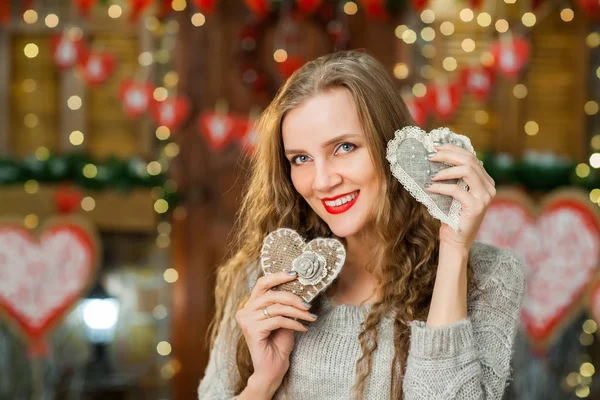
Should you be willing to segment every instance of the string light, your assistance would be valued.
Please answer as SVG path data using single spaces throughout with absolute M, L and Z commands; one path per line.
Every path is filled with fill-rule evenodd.
M 34 43 L 29 43 L 25 45 L 24 49 L 24 53 L 27 58 L 36 58 L 39 53 L 39 47 Z
M 96 203 L 95 205 L 95 200 L 91 197 L 89 196 L 85 196 L 81 201 L 81 208 L 85 211 L 89 212 L 95 209 Z
M 413 95 L 417 97 L 423 97 L 427 94 L 427 90 L 426 86 L 422 83 L 418 83 L 413 86 L 412 91 Z
M 586 43 L 588 47 L 593 48 L 598 47 L 600 44 L 600 33 L 596 32 L 591 32 L 586 38 Z
M 170 136 L 170 131 L 168 127 L 164 126 L 159 126 L 156 130 L 155 135 L 156 133 L 156 137 L 160 140 L 167 140 Z
M 29 93 L 33 93 L 37 88 L 37 83 L 34 79 L 28 78 L 22 82 L 22 87 L 24 92 Z
M 598 103 L 595 101 L 588 101 L 584 106 L 584 112 L 588 115 L 594 115 L 598 113 L 599 107 Z
M 82 172 L 85 177 L 89 179 L 93 179 L 97 176 L 98 170 L 96 166 L 94 164 L 88 163 L 83 167 Z
M 162 169 L 160 163 L 156 161 L 151 161 L 147 166 L 147 171 L 149 175 L 154 176 L 158 175 L 160 174 Z
M 444 21 L 440 26 L 440 31 L 443 35 L 448 36 L 452 35 L 454 33 L 455 29 L 454 24 L 448 21 Z
M 528 121 L 525 125 L 524 129 L 527 134 L 528 135 L 533 136 L 539 133 L 539 126 L 537 122 L 533 121 Z
M 142 66 L 149 66 L 151 65 L 153 61 L 153 57 L 151 52 L 146 51 L 139 54 L 138 59 L 138 63 Z
M 173 283 L 177 281 L 179 277 L 178 273 L 175 269 L 171 268 L 167 268 L 169 269 L 166 269 L 163 275 L 164 280 L 168 283 Z
M 590 173 L 590 168 L 587 164 L 583 163 L 581 163 L 577 165 L 575 169 L 576 175 L 581 178 L 586 178 Z
M 155 100 L 160 102 L 166 100 L 168 96 L 168 92 L 166 88 L 162 87 L 157 87 L 153 92 L 153 97 Z
M 397 63 L 394 67 L 393 71 L 394 75 L 397 79 L 404 79 L 408 77 L 409 73 L 409 69 L 406 63 Z
M 50 13 L 52 14 L 48 14 L 45 18 L 45 23 L 48 28 L 55 28 L 59 23 L 59 18 L 56 14 Z
M 402 39 L 405 43 L 410 44 L 415 43 L 417 39 L 417 35 L 416 32 L 411 29 L 408 29 L 402 33 Z
M 516 98 L 521 99 L 525 98 L 527 96 L 528 92 L 528 90 L 526 86 L 522 84 L 518 84 L 513 87 L 513 94 Z
M 457 62 L 455 58 L 453 57 L 447 57 L 443 60 L 442 65 L 445 70 L 450 72 L 456 70 L 457 66 Z
M 157 348 L 157 352 L 161 355 L 165 356 L 170 354 L 172 349 L 172 348 L 169 342 L 165 341 L 162 341 L 158 343 Z
M 50 153 L 47 147 L 41 146 L 36 149 L 35 154 L 36 159 L 40 160 L 41 161 L 45 161 L 49 159 Z
M 471 52 L 475 50 L 476 44 L 474 40 L 469 38 L 467 38 L 463 40 L 461 44 L 462 49 L 466 52 Z
M 429 9 L 424 9 L 426 10 L 423 10 L 420 16 L 423 23 L 428 24 L 430 24 L 434 22 L 435 20 L 435 14 L 433 10 Z
M 590 166 L 591 166 L 596 169 L 600 167 L 600 153 L 596 153 L 598 152 L 591 154 L 589 161 Z
M 273 56 L 274 60 L 279 63 L 285 62 L 287 60 L 288 56 L 287 51 L 283 49 L 278 49 L 274 52 Z
M 78 110 L 80 109 L 82 105 L 82 101 L 81 97 L 77 96 L 78 95 L 73 95 L 72 97 L 71 95 L 67 101 L 68 108 L 72 110 Z
M 536 18 L 535 14 L 534 14 L 530 12 L 525 12 L 527 13 L 524 13 L 521 19 L 522 22 L 524 26 L 529 27 L 533 27 L 535 24 L 537 19 Z
M 37 193 L 39 189 L 39 185 L 37 181 L 32 179 L 28 180 L 24 183 L 24 191 L 29 194 L 33 194 Z
M 422 29 L 421 33 L 421 37 L 426 41 L 433 41 L 435 38 L 435 32 L 433 28 L 429 27 L 426 27 Z
M 186 0 L 173 0 L 172 3 L 172 9 L 175 11 L 182 11 L 186 9 L 187 5 L 187 4 Z
M 591 190 L 589 194 L 590 201 L 594 202 L 592 203 L 597 203 L 600 198 L 600 189 L 596 189 L 598 188 Z M 584 333 L 588 333 L 590 332 L 586 332 Z M 584 163 L 583 165 L 585 165 Z M 589 168 L 588 169 L 589 171 Z M 585 329 L 584 330 L 585 332 Z
M 108 9 L 108 14 L 110 18 L 115 19 L 119 18 L 122 14 L 122 8 L 118 5 L 111 5 Z
M 503 19 L 498 19 L 495 24 L 495 28 L 499 33 L 503 33 L 507 32 L 509 28 L 509 24 L 507 20 Z
M 192 24 L 196 27 L 199 27 L 204 25 L 206 21 L 206 17 L 201 13 L 196 13 L 192 15 L 191 20 Z
M 461 20 L 464 22 L 469 22 L 473 20 L 474 16 L 474 15 L 473 11 L 469 8 L 465 8 L 461 10 L 459 15 Z
M 405 25 L 398 25 L 395 29 L 395 35 L 398 39 L 402 39 L 402 34 L 409 28 Z
M 77 146 L 81 145 L 84 141 L 84 136 L 82 132 L 78 130 L 76 130 L 71 132 L 69 136 L 69 140 L 72 145 Z
M 356 3 L 352 1 L 349 1 L 345 3 L 343 7 L 344 12 L 348 15 L 355 15 L 358 11 L 358 7 Z
M 38 19 L 38 15 L 36 11 L 32 9 L 29 9 L 24 12 L 23 17 L 24 21 L 28 24 L 32 24 L 36 23 Z
M 160 320 L 166 318 L 168 314 L 167 310 L 165 306 L 161 304 L 154 307 L 153 311 L 153 315 L 156 319 Z
M 485 12 L 481 12 L 477 17 L 477 22 L 480 26 L 484 27 L 488 27 L 491 24 L 492 20 L 491 15 Z
M 565 22 L 571 22 L 574 18 L 574 14 L 573 10 L 569 8 L 564 8 L 566 9 L 561 10 L 560 15 L 561 19 Z
M 24 219 L 24 226 L 29 229 L 35 229 L 39 224 L 39 217 L 35 214 L 28 214 Z
M 24 125 L 28 128 L 34 128 L 38 125 L 39 121 L 39 120 L 36 114 L 32 113 L 29 113 L 25 115 L 24 120 Z

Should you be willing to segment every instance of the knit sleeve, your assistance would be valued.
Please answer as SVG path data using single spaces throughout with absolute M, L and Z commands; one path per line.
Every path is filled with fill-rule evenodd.
M 240 334 L 234 330 L 233 339 L 230 343 L 228 336 L 235 325 L 235 321 L 233 318 L 232 321 L 222 322 L 217 336 L 210 353 L 210 359 L 203 378 L 200 382 L 198 389 L 198 396 L 199 400 L 227 400 L 235 398 L 234 387 L 236 381 L 239 377 L 239 373 L 236 366 L 235 355 L 236 344 Z
M 510 364 L 513 352 L 513 345 L 519 324 L 521 308 L 525 290 L 523 261 L 507 250 L 500 250 L 486 245 L 483 252 L 488 256 L 479 260 L 479 265 L 473 267 L 483 272 L 484 282 L 480 282 L 481 291 L 469 298 L 467 318 L 449 326 L 429 328 L 421 321 L 411 321 L 411 335 L 409 352 L 403 384 L 405 400 L 435 399 L 488 400 L 501 399 L 511 373 Z M 495 257 L 489 257 L 492 251 Z

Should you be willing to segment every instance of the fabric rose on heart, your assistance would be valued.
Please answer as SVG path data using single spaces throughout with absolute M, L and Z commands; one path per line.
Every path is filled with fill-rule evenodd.
M 324 257 L 311 251 L 305 251 L 300 256 L 293 260 L 292 265 L 292 270 L 298 271 L 298 280 L 304 285 L 314 285 L 318 283 L 327 275 L 326 262 Z

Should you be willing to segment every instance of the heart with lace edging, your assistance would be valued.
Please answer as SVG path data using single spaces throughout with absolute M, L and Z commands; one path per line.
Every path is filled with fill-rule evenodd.
M 306 243 L 299 233 L 291 229 L 281 228 L 271 233 L 264 239 L 260 259 L 260 264 L 265 275 L 279 272 L 296 271 L 298 275 L 297 279 L 277 286 L 276 290 L 284 290 L 297 295 L 309 303 L 328 287 L 339 274 L 344 264 L 346 256 L 345 248 L 339 240 L 331 238 L 317 238 Z

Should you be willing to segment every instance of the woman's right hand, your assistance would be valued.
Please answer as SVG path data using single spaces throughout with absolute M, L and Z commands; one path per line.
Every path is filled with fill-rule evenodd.
M 307 328 L 301 323 L 293 318 L 309 321 L 315 321 L 317 317 L 307 311 L 311 306 L 297 295 L 284 291 L 270 290 L 275 286 L 296 279 L 297 274 L 291 275 L 287 272 L 279 272 L 259 278 L 245 306 L 237 312 L 235 317 L 248 346 L 254 368 L 253 381 L 272 388 L 273 394 L 282 382 L 283 378 L 289 367 L 289 357 L 294 345 L 294 331 L 306 332 Z M 264 308 L 266 308 L 270 317 L 265 315 Z

